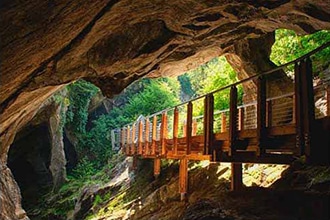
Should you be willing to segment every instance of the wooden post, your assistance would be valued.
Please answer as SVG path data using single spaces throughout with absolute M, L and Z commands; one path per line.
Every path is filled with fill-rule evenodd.
M 179 176 L 179 189 L 181 200 L 182 201 L 184 201 L 186 198 L 186 196 L 188 188 L 188 160 L 185 158 L 181 159 L 180 158 Z
M 222 113 L 221 114 L 221 133 L 226 132 L 226 127 L 227 125 L 226 120 L 226 116 L 224 112 Z
M 127 130 L 126 141 L 126 154 L 129 155 L 130 155 L 130 143 L 131 145 L 130 140 L 130 126 L 127 126 Z
M 191 151 L 191 143 L 192 127 L 192 115 L 193 107 L 192 102 L 189 102 L 187 106 L 187 119 L 186 142 L 187 147 L 186 152 L 187 155 L 189 155 Z
M 186 137 L 187 125 L 186 119 L 183 123 L 183 135 L 181 136 Z
M 296 98 L 295 93 L 292 97 L 292 105 L 293 103 L 292 108 L 292 124 L 296 124 Z
M 125 151 L 125 131 L 126 133 L 125 128 L 124 126 L 121 130 L 121 151 L 124 155 Z
M 177 107 L 175 107 L 174 111 L 173 128 L 173 147 L 174 155 L 177 155 L 178 151 L 178 133 L 179 117 L 179 111 Z
M 136 147 L 134 141 L 135 141 L 136 129 L 136 125 L 135 122 L 132 126 L 132 134 L 131 149 L 132 147 L 131 151 L 133 155 L 136 154 L 136 149 L 135 149 Z
M 138 154 L 141 155 L 143 154 L 142 143 L 143 145 L 143 126 L 142 119 L 139 123 L 138 139 Z
M 193 119 L 192 126 L 192 136 L 196 136 L 197 132 L 197 120 L 195 119 Z
M 238 191 L 242 189 L 243 188 L 242 167 L 242 163 L 231 163 L 231 190 L 234 191 Z
M 153 117 L 152 132 L 152 149 L 151 152 L 152 150 L 151 154 L 153 155 L 156 155 L 156 141 L 157 125 L 157 116 L 155 116 Z
M 303 125 L 304 145 L 305 147 L 304 152 L 306 156 L 309 161 L 313 160 L 318 158 L 313 158 L 314 156 L 311 148 L 312 134 L 312 127 L 314 123 L 315 119 L 315 105 L 314 98 L 313 81 L 312 64 L 310 59 L 309 57 L 305 60 L 301 61 L 301 78 L 302 88 L 303 114 Z M 315 150 L 317 149 L 312 149 Z
M 161 159 L 159 158 L 155 158 L 154 161 L 154 177 L 156 178 L 158 177 L 160 173 L 161 163 Z
M 150 132 L 149 134 L 150 125 L 149 118 L 146 119 L 145 130 L 145 155 L 149 155 L 149 142 Z
M 266 100 L 266 124 L 268 128 L 272 127 L 272 100 L 268 100 L 267 102 Z
M 264 77 L 260 75 L 257 81 L 257 132 L 257 144 L 258 148 L 257 153 L 258 156 L 265 153 L 265 141 L 267 133 L 266 126 L 266 82 Z
M 300 68 L 300 64 L 296 63 L 295 64 L 295 69 L 294 67 L 295 75 L 295 112 L 296 132 L 296 147 L 299 151 L 299 155 L 303 155 L 304 153 L 303 133 L 303 123 L 302 100 L 302 89 Z
M 210 94 L 206 96 L 204 102 L 204 121 L 203 126 L 204 126 L 203 130 L 204 136 L 204 155 L 212 154 L 213 150 L 213 130 L 214 110 L 214 99 L 213 94 Z M 215 158 L 211 159 L 214 160 Z
M 242 107 L 243 108 L 239 108 L 239 112 L 238 119 L 239 117 L 238 121 L 239 125 L 238 123 L 238 130 L 242 131 L 243 129 L 244 131 L 244 108 Z
M 167 113 L 165 112 L 162 113 L 161 126 L 160 136 L 161 148 L 161 155 L 165 155 L 166 153 L 166 146 L 167 130 Z
M 229 129 L 229 140 L 230 148 L 229 155 L 231 155 L 235 154 L 236 150 L 237 131 L 237 125 L 238 117 L 237 119 L 238 114 L 237 109 L 237 90 L 236 86 L 232 86 L 230 92 L 230 105 L 229 120 L 230 124 Z

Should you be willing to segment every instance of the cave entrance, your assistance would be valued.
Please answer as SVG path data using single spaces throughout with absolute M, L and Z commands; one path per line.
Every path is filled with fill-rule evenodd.
M 50 190 L 53 182 L 51 173 L 49 169 L 51 154 L 50 136 L 47 124 L 42 124 L 35 126 L 29 126 L 20 131 L 17 135 L 9 151 L 8 160 L 8 166 L 11 170 L 17 183 L 21 191 L 22 199 L 22 204 L 25 209 L 33 208 L 33 206 L 45 191 Z

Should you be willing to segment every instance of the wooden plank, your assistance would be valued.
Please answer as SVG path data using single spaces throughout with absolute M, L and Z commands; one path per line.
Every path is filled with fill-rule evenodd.
M 231 190 L 234 191 L 238 191 L 242 190 L 243 186 L 242 166 L 242 163 L 231 163 Z
M 142 144 L 143 142 L 143 124 L 142 119 L 139 123 L 138 139 L 138 154 L 141 155 L 143 154 Z
M 189 155 L 191 150 L 191 144 L 192 128 L 192 117 L 193 107 L 192 102 L 189 102 L 187 106 L 187 120 L 186 141 L 187 145 L 186 154 Z
M 186 137 L 187 129 L 187 124 L 186 119 L 183 124 L 183 135 L 181 136 Z
M 163 112 L 162 114 L 161 125 L 160 137 L 161 145 L 161 155 L 165 155 L 166 153 L 166 141 L 165 141 L 167 137 L 167 112 Z
M 150 135 L 149 131 L 150 127 L 150 123 L 149 118 L 146 119 L 145 132 L 145 150 L 144 154 L 146 155 L 150 154 L 149 149 L 149 139 Z
M 178 134 L 179 118 L 179 111 L 177 107 L 175 107 L 174 111 L 173 128 L 173 150 L 175 155 L 177 154 L 178 148 Z
M 238 118 L 237 106 L 237 90 L 236 86 L 232 86 L 230 92 L 230 102 L 229 121 L 230 125 L 229 126 L 229 135 L 230 151 L 230 155 L 236 154 L 235 153 L 236 149 L 237 135 L 237 122 Z
M 121 148 L 123 155 L 125 152 L 125 135 L 126 131 L 124 126 L 121 130 Z
M 195 119 L 193 119 L 192 126 L 192 136 L 196 136 L 197 132 L 197 120 Z
M 239 108 L 238 121 L 238 130 L 242 131 L 243 129 L 244 131 L 244 108 Z
M 154 177 L 157 178 L 159 176 L 161 168 L 161 159 L 159 158 L 155 158 L 154 161 Z
M 258 156 L 264 153 L 265 153 L 264 146 L 265 148 L 264 143 L 266 139 L 267 134 L 266 125 L 266 82 L 264 77 L 260 76 L 257 81 L 257 141 L 258 149 L 257 154 Z
M 157 133 L 156 135 L 157 131 L 157 116 L 155 116 L 153 117 L 152 132 L 152 145 L 151 154 L 154 155 L 156 154 L 156 137 Z
M 210 94 L 206 96 L 204 102 L 204 121 L 203 125 L 204 143 L 204 153 L 205 155 L 212 154 L 213 148 L 214 130 L 213 132 L 214 122 L 214 99 L 213 94 Z
M 227 125 L 226 120 L 226 116 L 224 112 L 222 113 L 221 114 L 221 132 L 226 132 L 226 127 Z
M 186 199 L 186 195 L 188 190 L 188 160 L 185 158 L 184 158 L 180 160 L 179 175 L 179 191 L 181 199 L 181 201 L 184 201 Z
M 130 126 L 127 126 L 127 130 L 126 141 L 127 145 L 126 143 L 126 154 L 129 155 L 130 153 L 130 143 L 131 145 L 130 140 Z
M 186 156 L 187 159 L 190 160 L 194 160 L 199 161 L 206 160 L 211 161 L 212 157 L 211 155 L 194 154 L 193 153 L 191 154 Z

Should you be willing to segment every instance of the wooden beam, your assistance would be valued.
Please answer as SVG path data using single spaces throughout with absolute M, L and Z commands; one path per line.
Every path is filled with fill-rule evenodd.
M 242 190 L 243 186 L 242 169 L 242 163 L 231 163 L 231 190 L 234 191 L 238 191 Z
M 197 132 L 197 120 L 195 119 L 193 119 L 192 124 L 192 136 L 196 136 Z
M 125 135 L 126 131 L 124 126 L 121 130 L 121 148 L 123 155 L 125 152 Z
M 156 154 L 156 143 L 157 127 L 157 116 L 155 116 L 153 117 L 152 132 L 152 145 L 151 154 L 154 155 Z
M 299 155 L 303 155 L 304 153 L 303 133 L 303 123 L 302 100 L 302 89 L 300 68 L 300 64 L 296 63 L 295 64 L 294 70 L 295 74 L 295 96 L 294 94 L 295 100 L 295 113 L 296 135 L 296 147 L 299 152 L 300 152 Z
M 173 128 L 173 150 L 174 155 L 177 155 L 178 149 L 178 134 L 179 118 L 179 111 L 177 107 L 175 107 L 174 111 Z
M 154 161 L 154 177 L 157 178 L 159 176 L 161 168 L 161 159 L 159 158 L 155 158 Z
M 186 141 L 187 145 L 186 154 L 189 155 L 191 150 L 191 144 L 192 128 L 192 118 L 193 106 L 192 102 L 189 102 L 187 105 L 187 120 Z
M 182 201 L 186 200 L 186 196 L 188 189 L 188 160 L 186 158 L 182 158 L 181 160 L 180 158 L 179 176 L 179 191 L 181 199 L 181 201 Z
M 166 147 L 167 131 L 167 112 L 163 112 L 162 114 L 161 123 L 160 138 L 161 146 L 161 155 L 165 155 L 166 153 Z
M 142 143 L 143 145 L 143 124 L 142 119 L 139 123 L 138 139 L 138 154 L 141 155 L 143 154 Z
M 257 153 L 258 156 L 264 153 L 265 153 L 265 145 L 264 145 L 266 138 L 267 134 L 266 125 L 266 82 L 265 77 L 261 76 L 260 76 L 257 81 L 257 144 L 258 148 Z
M 150 123 L 149 118 L 146 118 L 145 131 L 145 150 L 144 154 L 146 155 L 150 154 L 149 149 L 149 141 L 150 135 L 149 131 L 150 127 Z
M 230 150 L 229 154 L 231 155 L 235 154 L 236 150 L 237 134 L 237 123 L 238 119 L 237 100 L 237 90 L 236 86 L 232 86 L 230 92 L 230 103 L 229 120 L 230 124 L 229 129 L 229 136 Z
M 187 129 L 187 124 L 186 119 L 183 123 L 183 135 L 181 136 L 186 137 Z

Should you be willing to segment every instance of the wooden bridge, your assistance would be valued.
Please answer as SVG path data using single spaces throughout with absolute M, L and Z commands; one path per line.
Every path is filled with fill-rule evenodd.
M 134 158 L 149 158 L 154 160 L 154 176 L 160 175 L 161 159 L 172 159 L 180 161 L 179 178 L 179 190 L 183 201 L 188 189 L 188 160 L 208 160 L 212 162 L 232 162 L 232 190 L 239 190 L 242 186 L 242 163 L 262 163 L 289 164 L 298 157 L 305 156 L 308 162 L 321 164 L 329 163 L 330 133 L 330 74 L 314 79 L 313 72 L 312 59 L 314 54 L 330 46 L 330 42 L 299 58 L 266 73 L 258 74 L 171 108 L 166 109 L 146 117 L 141 117 L 136 121 L 120 129 L 112 130 L 114 143 L 119 143 L 123 153 Z M 217 99 L 228 96 L 228 108 L 217 106 Z

